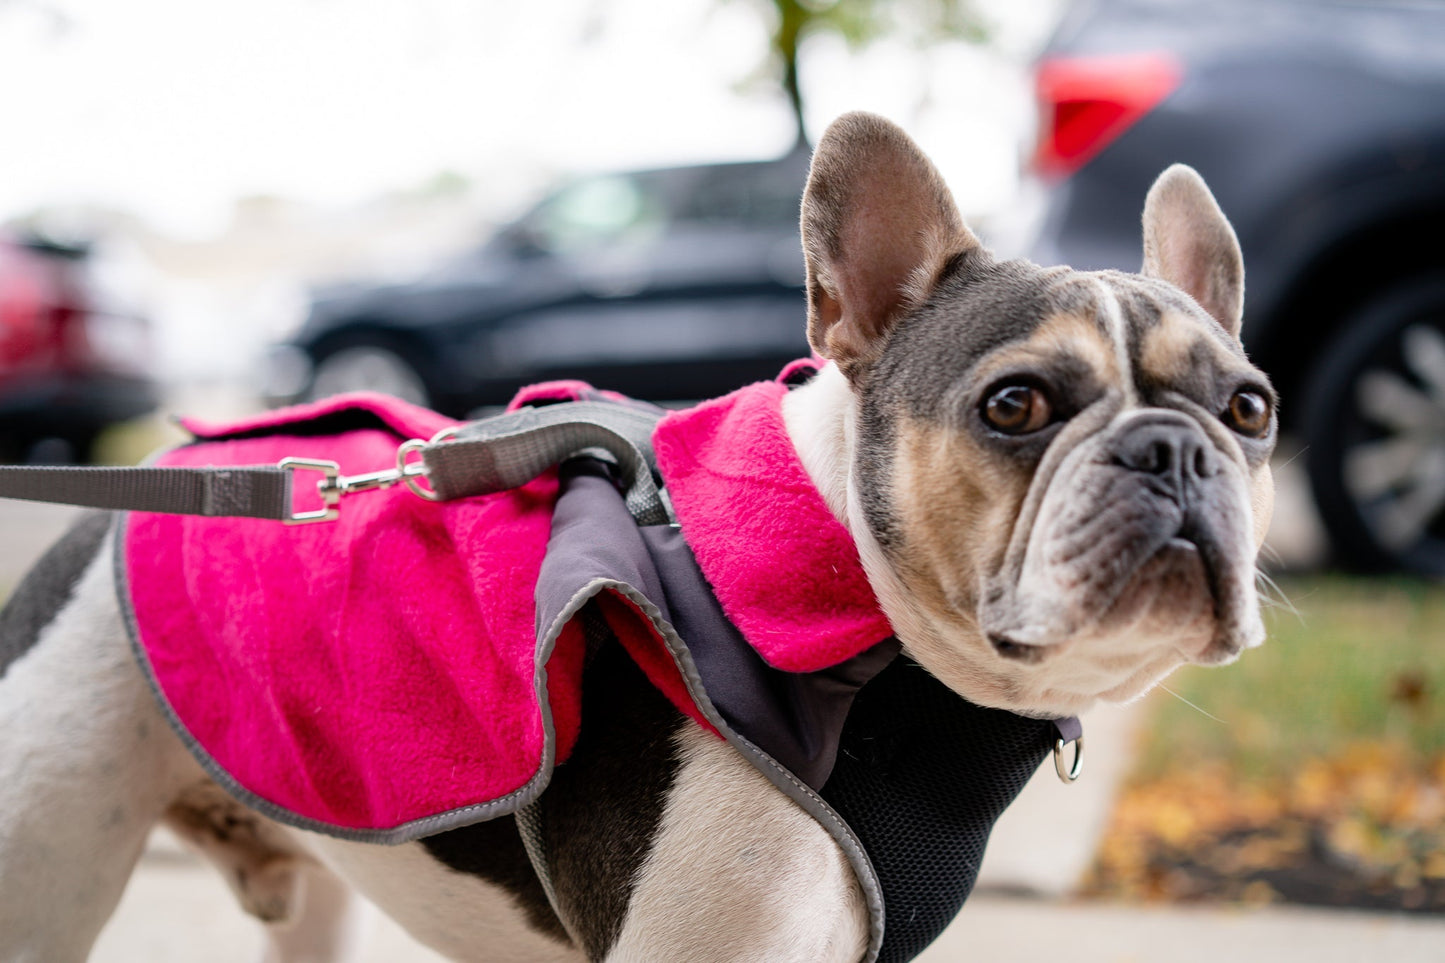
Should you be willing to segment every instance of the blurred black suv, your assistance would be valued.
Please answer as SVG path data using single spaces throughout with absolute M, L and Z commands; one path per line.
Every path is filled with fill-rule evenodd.
M 1171 162 L 1184 161 L 1202 172 L 1238 233 L 1245 257 L 1247 288 L 1243 338 L 1252 358 L 1269 372 L 1283 396 L 1282 424 L 1305 442 L 1312 486 L 1339 563 L 1362 569 L 1402 569 L 1445 575 L 1445 4 L 1437 1 L 1349 3 L 1326 0 L 1097 0 L 1072 7 L 1036 67 L 1042 123 L 1035 168 L 1049 185 L 1042 231 L 1030 255 L 1040 263 L 1137 270 L 1141 258 L 1138 213 L 1151 180 Z
M 798 233 L 798 206 L 809 160 L 805 151 L 770 162 L 706 165 L 594 176 L 568 183 L 479 248 L 412 284 L 322 291 L 297 335 L 271 358 L 272 400 L 365 388 L 387 391 L 458 417 L 484 407 L 504 404 L 522 385 L 555 378 L 582 378 L 602 387 L 657 401 L 702 399 L 775 374 L 785 362 L 806 355 L 804 269 Z

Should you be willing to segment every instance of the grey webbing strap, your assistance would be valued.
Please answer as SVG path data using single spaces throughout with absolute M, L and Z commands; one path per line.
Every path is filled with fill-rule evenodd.
M 542 796 L 538 797 L 531 802 L 514 810 L 514 819 L 526 853 L 552 910 L 576 946 L 584 949 L 585 944 L 559 901 L 552 872 L 545 832 Z M 578 613 L 581 619 L 587 652 L 591 653 L 614 641 L 615 637 L 596 608 L 589 604 Z
M 671 520 L 652 476 L 651 432 L 662 412 L 613 403 L 586 401 L 524 409 L 461 426 L 450 439 L 427 446 L 422 452 L 428 481 L 439 499 L 446 500 L 502 491 L 523 485 L 546 469 L 578 454 L 604 452 L 620 471 L 628 509 L 640 525 L 664 524 Z
M 586 454 L 604 458 L 618 467 L 629 511 L 640 524 L 666 524 L 672 516 L 652 476 L 651 432 L 663 411 L 620 403 L 583 401 L 529 408 L 462 425 L 427 442 L 412 440 L 400 445 L 396 466 L 356 476 L 341 476 L 336 463 L 304 458 L 304 450 L 274 466 L 101 468 L 0 466 L 0 496 L 97 508 L 208 516 L 249 517 L 291 522 L 327 521 L 336 518 L 341 495 L 404 483 L 419 495 L 436 500 L 449 500 L 517 488 L 570 457 Z M 323 509 L 297 513 L 292 506 L 292 477 L 298 471 L 321 471 L 317 489 L 324 503 Z M 430 492 L 416 484 L 421 473 L 431 482 Z M 422 463 L 406 462 L 407 453 L 421 452 Z
M 275 466 L 253 466 L 225 468 L 67 467 L 0 466 L 0 497 L 77 505 L 94 508 L 148 511 L 207 516 L 247 517 L 282 520 L 289 516 L 291 499 L 291 473 Z
M 554 914 L 575 945 L 580 948 L 585 945 L 561 907 L 551 874 L 542 822 L 540 797 L 530 803 L 515 810 L 513 816 L 526 853 Z

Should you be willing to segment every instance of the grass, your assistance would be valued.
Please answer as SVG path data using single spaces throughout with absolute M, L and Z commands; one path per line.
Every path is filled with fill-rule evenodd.
M 1114 899 L 1256 903 L 1283 901 L 1445 915 L 1445 587 L 1408 579 L 1362 580 L 1321 576 L 1289 581 L 1281 589 L 1299 611 L 1271 610 L 1269 642 L 1228 668 L 1179 672 L 1152 696 L 1137 766 L 1116 805 L 1084 893 Z
M 153 415 L 110 426 L 104 431 L 97 440 L 92 460 L 97 464 L 110 465 L 132 465 L 137 464 L 163 447 L 170 447 L 184 442 L 187 436 L 183 430 L 158 415 Z
M 1304 759 L 1337 753 L 1357 742 L 1392 744 L 1423 763 L 1445 752 L 1445 586 L 1407 579 L 1367 580 L 1322 576 L 1286 581 L 1280 588 L 1299 613 L 1273 606 L 1266 615 L 1270 638 L 1263 648 L 1246 653 L 1237 664 L 1221 669 L 1188 669 L 1175 674 L 1153 698 L 1152 721 L 1141 749 L 1139 776 L 1147 778 L 1204 761 L 1225 763 L 1242 778 L 1264 778 L 1296 770 Z

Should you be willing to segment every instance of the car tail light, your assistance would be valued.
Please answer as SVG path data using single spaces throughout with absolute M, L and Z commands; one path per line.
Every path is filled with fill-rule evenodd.
M 48 364 L 58 348 L 51 319 L 54 283 L 45 265 L 24 248 L 0 241 L 0 370 L 18 371 Z
M 1182 67 L 1175 58 L 1162 52 L 1117 55 L 1057 57 L 1042 61 L 1037 72 L 1036 84 L 1040 113 L 1040 135 L 1033 161 L 1034 169 L 1046 177 L 1063 178 L 1074 173 L 1175 90 L 1183 77 Z

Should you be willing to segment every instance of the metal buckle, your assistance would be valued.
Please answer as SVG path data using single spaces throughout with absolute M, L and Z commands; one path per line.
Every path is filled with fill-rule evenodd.
M 333 461 L 292 457 L 283 458 L 278 464 L 278 468 L 292 472 L 293 486 L 296 471 L 311 470 L 322 472 L 323 478 L 317 482 L 317 491 L 323 502 L 322 509 L 303 512 L 294 512 L 282 520 L 287 524 L 302 524 L 334 520 L 339 517 L 339 504 L 342 495 L 363 491 L 387 488 L 401 481 L 416 495 L 430 501 L 440 501 L 440 496 L 435 492 L 421 487 L 416 480 L 428 473 L 423 462 L 407 462 L 408 456 L 451 437 L 458 430 L 453 427 L 440 431 L 428 441 L 410 439 L 397 448 L 395 468 L 349 476 L 340 475 L 338 463 Z
M 323 501 L 323 507 L 317 510 L 302 512 L 293 511 L 282 521 L 289 525 L 335 520 L 339 515 L 338 505 L 342 491 L 339 485 L 339 464 L 334 461 L 287 457 L 278 462 L 278 468 L 292 472 L 292 487 L 294 491 L 296 472 L 303 470 L 321 471 L 324 477 L 317 483 L 317 490 Z
M 1084 745 L 1084 737 L 1080 736 L 1068 743 L 1061 739 L 1057 739 L 1053 751 L 1054 761 L 1056 772 L 1060 780 L 1066 784 L 1074 783 L 1081 776 Z M 1065 764 L 1065 750 L 1070 743 L 1074 746 L 1073 760 L 1071 764 Z

